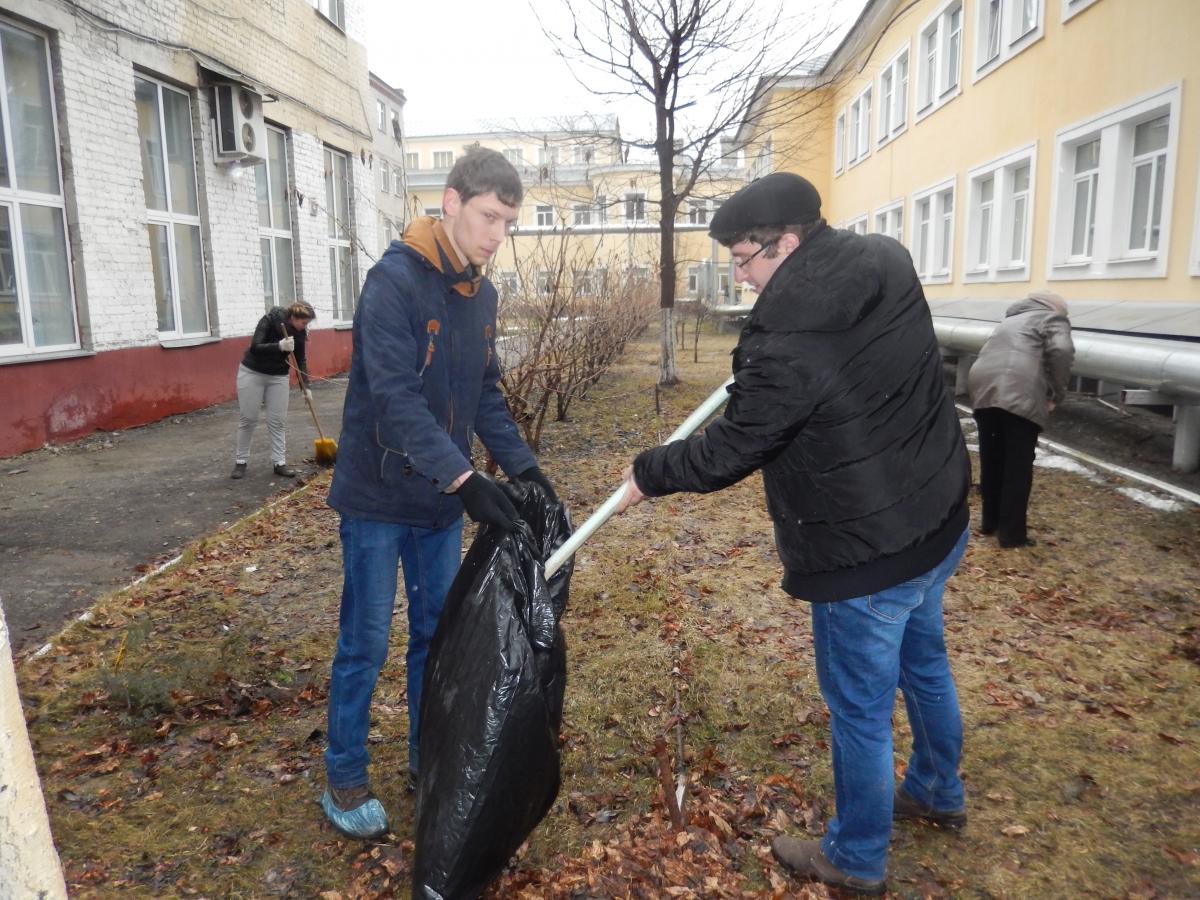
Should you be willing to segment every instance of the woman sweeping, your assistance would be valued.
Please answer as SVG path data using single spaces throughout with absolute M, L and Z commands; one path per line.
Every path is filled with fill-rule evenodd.
M 289 356 L 294 354 L 301 386 L 307 400 L 311 402 L 306 354 L 307 325 L 315 318 L 315 311 L 308 302 L 298 301 L 287 307 L 274 307 L 260 319 L 237 371 L 237 391 L 240 415 L 236 438 L 235 466 L 230 478 L 239 479 L 245 477 L 252 436 L 257 424 L 260 408 L 265 405 L 270 439 L 274 475 L 292 479 L 297 473 L 286 462 L 286 425 L 289 389 Z

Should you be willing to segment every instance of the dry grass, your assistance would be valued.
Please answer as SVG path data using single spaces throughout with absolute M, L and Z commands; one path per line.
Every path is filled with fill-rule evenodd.
M 25 661 L 19 671 L 54 831 L 73 896 L 386 896 L 406 890 L 412 800 L 403 792 L 406 718 L 402 652 L 394 653 L 376 693 L 373 780 L 393 815 L 396 836 L 375 846 L 346 842 L 325 826 L 315 804 L 322 782 L 324 705 L 340 584 L 336 518 L 323 504 L 327 473 L 270 510 L 195 545 L 183 565 L 100 601 L 91 620 L 68 628 L 47 657 Z M 1155 512 L 1068 473 L 1038 471 L 1032 513 L 1039 546 L 1012 552 L 975 538 L 947 596 L 947 626 L 968 730 L 964 765 L 972 824 L 959 836 L 909 825 L 896 829 L 888 879 L 895 897 L 1180 897 L 1200 894 L 1200 723 L 1198 595 L 1200 512 Z M 674 885 L 678 896 L 820 896 L 783 880 L 762 849 L 780 829 L 818 831 L 833 807 L 826 720 L 811 661 L 808 607 L 783 595 L 758 476 L 717 495 L 659 499 L 610 522 L 579 554 L 566 619 L 570 670 L 561 799 L 497 889 L 500 896 L 664 896 Z M 542 464 L 580 520 L 617 486 L 622 468 L 636 451 L 661 439 L 726 376 L 732 336 L 702 339 L 700 362 L 684 362 L 684 386 L 662 396 L 662 414 L 655 414 L 656 340 L 636 344 L 613 375 L 544 435 Z M 718 832 L 695 825 L 711 812 L 732 827 L 717 849 L 679 845 L 662 816 L 653 744 L 663 734 L 674 751 L 679 722 L 693 836 Z M 897 766 L 903 767 L 906 724 L 897 712 Z M 661 856 L 657 876 L 631 865 Z M 403 647 L 402 616 L 392 647 Z

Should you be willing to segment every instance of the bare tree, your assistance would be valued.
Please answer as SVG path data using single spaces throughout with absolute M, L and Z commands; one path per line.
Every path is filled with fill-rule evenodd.
M 675 219 L 680 206 L 729 154 L 721 138 L 752 129 L 755 122 L 790 123 L 820 107 L 814 100 L 829 80 L 813 62 L 815 53 L 830 35 L 830 28 L 811 17 L 800 21 L 783 2 L 767 3 L 757 0 L 563 0 L 572 22 L 559 32 L 539 16 L 544 32 L 581 84 L 597 97 L 642 99 L 654 108 L 654 133 L 625 140 L 631 150 L 652 152 L 657 163 L 660 190 L 661 354 L 659 384 L 679 383 L 673 339 L 676 280 Z M 775 93 L 776 86 L 799 75 L 811 76 L 801 90 Z

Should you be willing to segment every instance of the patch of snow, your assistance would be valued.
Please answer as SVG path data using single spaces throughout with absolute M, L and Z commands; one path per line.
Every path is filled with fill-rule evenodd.
M 1183 510 L 1187 506 L 1181 502 L 1132 487 L 1118 487 L 1116 491 L 1133 500 L 1156 510 L 1173 512 Z
M 1100 480 L 1092 469 L 1071 458 L 1046 452 L 1039 448 L 1034 461 L 1034 465 L 1043 468 L 1060 470 L 1082 475 L 1094 481 Z

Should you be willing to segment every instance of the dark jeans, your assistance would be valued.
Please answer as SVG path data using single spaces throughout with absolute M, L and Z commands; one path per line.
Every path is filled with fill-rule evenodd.
M 1033 466 L 1039 426 L 1027 419 L 996 407 L 975 409 L 974 417 L 978 425 L 982 510 L 981 531 L 986 534 L 995 533 L 1002 546 L 1022 544 L 1027 538 L 1027 508 L 1032 486 Z

